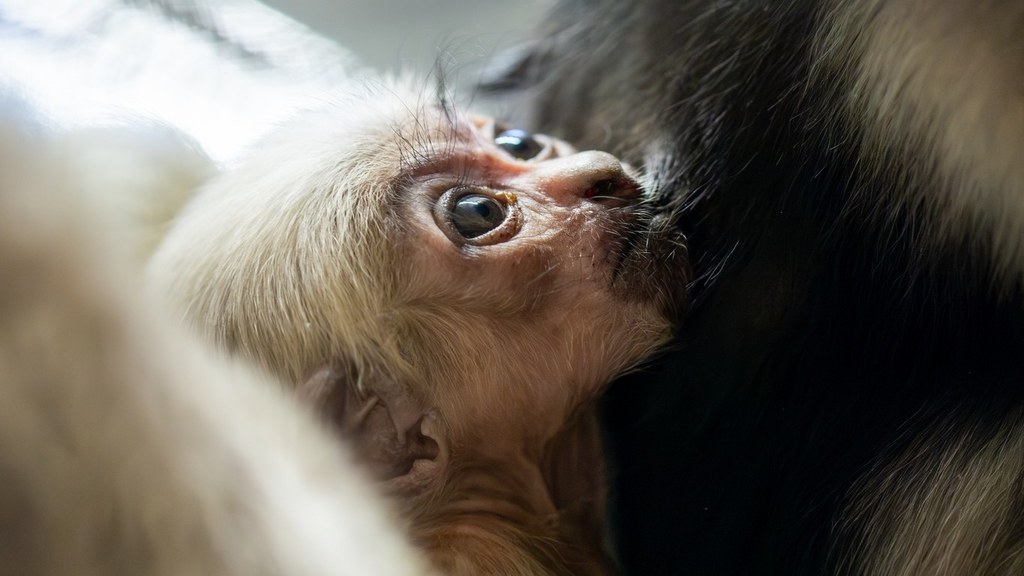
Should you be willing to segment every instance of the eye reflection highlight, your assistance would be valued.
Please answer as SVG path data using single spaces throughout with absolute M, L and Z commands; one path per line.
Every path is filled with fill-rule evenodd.
M 468 239 L 480 236 L 495 229 L 503 223 L 506 218 L 507 212 L 506 207 L 496 199 L 482 194 L 469 193 L 456 200 L 450 215 L 452 224 L 459 234 Z
M 520 160 L 529 160 L 537 156 L 543 149 L 543 145 L 534 138 L 532 134 L 520 129 L 511 129 L 503 131 L 496 136 L 494 141 L 496 145 L 504 150 L 512 156 Z

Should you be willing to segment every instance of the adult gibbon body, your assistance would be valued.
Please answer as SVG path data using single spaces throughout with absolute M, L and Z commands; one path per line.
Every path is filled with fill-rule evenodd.
M 761 2 L 648 0 L 635 2 L 563 0 L 530 52 L 490 88 L 519 90 L 536 125 L 585 147 L 601 147 L 645 167 L 689 238 L 695 302 L 675 349 L 655 373 L 638 374 L 612 388 L 605 420 L 616 452 L 614 526 L 627 574 L 1024 574 L 1024 230 L 1024 6 L 1020 2 L 826 1 Z

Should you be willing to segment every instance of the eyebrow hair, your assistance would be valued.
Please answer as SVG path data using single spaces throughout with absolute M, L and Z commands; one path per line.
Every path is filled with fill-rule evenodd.
M 433 75 L 434 79 L 433 106 L 420 107 L 413 116 L 415 127 L 411 134 L 403 136 L 400 129 L 396 130 L 395 134 L 398 139 L 400 159 L 400 170 L 390 183 L 395 195 L 404 195 L 417 177 L 430 173 L 453 172 L 459 164 L 464 164 L 465 159 L 454 159 L 454 151 L 456 143 L 467 139 L 474 129 L 464 116 L 460 114 L 454 104 L 444 67 L 436 61 Z M 439 111 L 442 121 L 439 125 L 429 121 L 424 122 L 423 114 L 432 108 Z
M 389 197 L 391 203 L 410 198 L 411 191 L 417 186 L 417 179 L 425 175 L 438 174 L 450 174 L 455 181 L 450 183 L 450 187 L 462 186 L 468 181 L 475 155 L 455 151 L 448 143 L 441 147 L 431 145 L 416 151 L 414 160 L 410 162 L 403 162 L 402 170 L 389 181 L 390 192 Z M 457 133 L 448 137 L 449 141 L 458 137 Z
M 399 136 L 401 163 L 398 179 L 406 178 L 410 179 L 428 173 L 450 170 L 452 165 L 459 163 L 455 156 L 456 143 L 469 140 L 474 129 L 468 121 L 449 108 L 450 114 L 444 112 L 444 124 L 439 131 L 433 126 L 418 123 L 416 132 L 407 137 Z

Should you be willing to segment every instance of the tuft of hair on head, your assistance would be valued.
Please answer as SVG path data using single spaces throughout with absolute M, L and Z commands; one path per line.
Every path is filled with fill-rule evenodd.
M 297 382 L 306 369 L 343 353 L 357 366 L 403 366 L 402 355 L 388 322 L 404 269 L 399 264 L 403 247 L 393 241 L 395 229 L 402 225 L 394 215 L 400 204 L 401 171 L 420 160 L 429 141 L 421 113 L 434 102 L 410 75 L 359 84 L 316 109 L 301 112 L 256 145 L 241 163 L 212 180 L 192 199 L 148 264 L 148 276 L 188 318 L 188 323 L 223 346 L 259 362 L 286 381 Z

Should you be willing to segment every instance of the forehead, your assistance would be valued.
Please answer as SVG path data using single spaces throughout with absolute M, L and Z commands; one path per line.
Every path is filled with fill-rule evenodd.
M 323 179 L 337 182 L 351 201 L 394 198 L 388 191 L 400 193 L 425 166 L 447 156 L 463 142 L 473 137 L 472 127 L 463 116 L 438 105 L 436 100 L 417 95 L 406 90 L 372 90 L 364 93 L 344 95 L 330 105 L 304 116 L 299 129 L 291 129 L 278 156 L 298 158 L 292 164 L 305 166 L 309 172 L 321 174 Z
M 426 172 L 439 170 L 456 155 L 457 151 L 475 143 L 478 137 L 477 129 L 467 116 L 451 108 L 430 104 L 409 111 L 396 118 L 395 127 L 395 150 L 398 154 L 398 163 L 401 176 L 413 177 Z
M 340 131 L 335 133 L 335 146 L 344 151 L 334 157 L 335 167 L 347 176 L 342 178 L 352 197 L 351 202 L 372 205 L 381 218 L 405 220 L 408 210 L 426 196 L 413 193 L 420 190 L 429 192 L 427 182 L 439 182 L 433 178 L 455 174 L 463 178 L 477 170 L 487 155 L 489 119 L 463 113 L 437 98 L 396 90 L 358 95 L 345 106 L 334 107 L 340 117 Z

